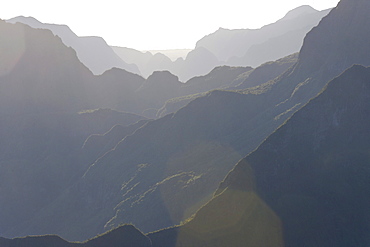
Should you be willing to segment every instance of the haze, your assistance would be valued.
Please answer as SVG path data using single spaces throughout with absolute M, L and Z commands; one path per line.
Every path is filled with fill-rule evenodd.
M 63 1 L 50 1 L 42 0 L 30 1 L 21 0 L 3 2 L 0 11 L 0 19 L 7 19 L 21 15 L 34 17 L 43 23 L 67 24 L 78 36 L 101 36 L 111 45 L 128 47 L 143 50 L 173 49 L 194 48 L 196 41 L 205 35 L 214 32 L 220 27 L 232 29 L 245 28 L 257 28 L 275 21 L 283 17 L 285 13 L 294 8 L 303 5 L 309 5 L 319 10 L 335 7 L 339 0 L 283 0 L 279 1 L 265 0 L 254 1 L 248 0 L 208 1 L 198 1 L 194 0 L 182 1 L 159 0 L 155 1 L 144 0 L 132 1 L 115 1 L 111 0 L 101 1 L 88 1 L 84 0 L 76 1 L 69 0 Z

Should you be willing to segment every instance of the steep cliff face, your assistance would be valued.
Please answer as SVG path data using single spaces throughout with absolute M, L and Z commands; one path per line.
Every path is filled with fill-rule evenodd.
M 251 246 L 368 246 L 370 242 L 368 234 L 370 230 L 370 200 L 368 196 L 370 189 L 370 152 L 370 133 L 368 129 L 370 122 L 370 68 L 354 66 L 332 81 L 324 91 L 295 114 L 260 145 L 258 149 L 239 162 L 221 184 L 213 199 L 198 211 L 194 218 L 184 225 L 149 234 L 154 246 L 229 246 L 244 246 L 246 242 Z
M 309 74 L 319 73 L 325 71 L 325 76 L 333 76 L 337 75 L 350 66 L 355 63 L 367 66 L 370 65 L 368 57 L 370 50 L 368 43 L 370 36 L 368 30 L 370 23 L 367 12 L 370 8 L 370 2 L 365 0 L 358 0 L 350 1 L 346 0 L 340 2 L 336 8 L 331 11 L 330 15 L 324 17 L 318 26 L 314 28 L 307 35 L 305 39 L 305 44 L 302 48 L 300 54 L 300 62 L 297 68 L 301 72 Z
M 227 177 L 220 187 L 218 193 L 227 190 L 245 191 L 251 181 L 250 177 L 252 173 L 256 192 L 281 219 L 286 245 L 291 246 L 366 246 L 370 243 L 368 235 L 370 228 L 370 215 L 368 209 L 370 205 L 368 194 L 370 187 L 369 177 L 370 173 L 369 161 L 370 133 L 368 129 L 370 122 L 369 114 L 370 100 L 370 69 L 359 66 L 354 66 L 339 77 L 332 81 L 324 91 L 299 111 L 272 135 L 254 152 L 241 161 Z

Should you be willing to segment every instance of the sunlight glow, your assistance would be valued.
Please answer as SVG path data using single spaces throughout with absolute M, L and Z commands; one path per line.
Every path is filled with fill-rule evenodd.
M 119 1 L 107 0 L 103 2 L 82 0 L 78 1 L 67 0 L 63 1 L 55 1 L 37 0 L 33 1 L 17 0 L 12 1 L 6 0 L 0 11 L 0 19 L 9 19 L 21 15 L 34 17 L 43 23 L 67 24 L 78 36 L 102 36 L 110 45 L 123 46 L 142 50 L 194 48 L 196 41 L 206 35 L 215 31 L 220 27 L 231 29 L 250 28 L 258 28 L 266 24 L 272 23 L 281 18 L 290 10 L 302 5 L 309 5 L 319 10 L 335 7 L 339 0 L 285 0 L 281 1 L 263 0 L 259 1 L 245 0 L 230 0 L 224 2 L 188 0 L 190 1 L 173 1 L 165 0 L 151 1 L 147 0 L 129 1 Z

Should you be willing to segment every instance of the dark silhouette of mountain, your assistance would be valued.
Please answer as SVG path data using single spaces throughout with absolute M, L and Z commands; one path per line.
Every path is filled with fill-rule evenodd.
M 321 19 L 329 13 L 330 10 L 318 11 L 309 6 L 301 6 L 287 13 L 285 17 L 274 23 L 265 26 L 259 29 L 246 29 L 230 30 L 221 28 L 214 33 L 206 36 L 197 42 L 197 47 L 204 47 L 216 55 L 219 60 L 233 66 L 251 66 L 255 67 L 261 64 L 269 61 L 273 61 L 299 51 L 303 42 L 304 37 L 308 31 L 318 24 Z
M 136 74 L 140 74 L 138 67 L 132 63 L 128 64 L 118 56 L 106 42 L 100 37 L 78 37 L 67 25 L 45 24 L 40 22 L 32 17 L 19 16 L 6 21 L 12 23 L 20 22 L 34 28 L 39 28 L 51 30 L 53 34 L 59 36 L 65 45 L 74 49 L 77 53 L 77 55 L 81 62 L 85 65 L 95 74 L 100 74 L 114 67 L 121 68 Z
M 366 179 L 370 175 L 366 166 L 369 158 L 365 150 L 369 147 L 366 127 L 369 123 L 366 112 L 368 108 L 369 90 L 368 80 L 370 71 L 360 66 L 355 66 L 329 84 L 325 91 L 299 111 L 284 125 L 273 134 L 254 152 L 238 163 L 219 188 L 211 202 L 205 205 L 189 223 L 179 228 L 173 228 L 149 234 L 154 246 L 205 246 L 245 246 L 246 242 L 253 246 L 365 246 L 369 245 L 368 230 L 369 213 L 367 209 L 370 203 L 367 196 L 370 186 Z M 274 83 L 266 84 L 273 89 L 266 89 L 265 98 L 273 101 L 271 91 L 280 92 L 282 88 L 287 89 L 294 82 L 294 90 L 288 92 L 285 102 L 269 110 L 269 115 L 287 102 L 293 106 L 274 118 L 275 122 L 297 110 L 291 101 L 304 103 L 308 96 L 316 93 L 319 87 L 325 85 L 325 80 L 337 74 L 340 69 L 358 61 L 369 64 L 361 52 L 367 53 L 367 46 L 351 46 L 360 37 L 361 43 L 368 39 L 366 32 L 357 27 L 355 36 L 347 36 L 346 32 L 362 21 L 367 24 L 366 12 L 370 7 L 368 1 L 342 1 L 318 26 L 308 34 L 297 65 Z M 330 43 L 334 47 L 323 54 L 321 49 Z M 296 83 L 304 77 L 311 78 L 303 83 Z M 339 47 L 346 50 L 339 53 L 340 59 L 336 53 Z M 346 22 L 346 29 L 341 25 Z M 308 52 L 307 47 L 313 48 Z M 365 50 L 358 51 L 359 47 Z
M 59 38 L 55 36 L 48 30 L 34 29 L 22 24 L 9 24 L 2 21 L 0 25 L 2 35 L 0 39 L 0 48 L 3 52 L 0 76 L 1 87 L 0 98 L 0 112 L 9 114 L 22 113 L 35 113 L 66 112 L 74 113 L 88 109 L 105 108 L 111 108 L 116 110 L 140 113 L 147 108 L 141 104 L 139 108 L 132 106 L 136 103 L 135 92 L 145 81 L 142 77 L 120 69 L 113 69 L 100 76 L 94 76 L 78 59 L 74 50 L 65 46 Z
M 132 112 L 138 114 L 145 114 L 149 117 L 155 117 L 156 113 L 168 99 L 180 96 L 177 91 L 181 85 L 176 77 L 163 72 L 161 77 L 150 76 L 147 81 L 138 75 L 119 69 L 115 68 L 95 77 L 79 62 L 74 51 L 64 46 L 61 41 L 46 30 L 33 30 L 20 24 L 14 25 L 3 23 L 2 49 L 6 50 L 7 57 L 2 57 L 5 62 L 1 73 L 2 89 L 0 101 L 5 111 L 14 112 L 16 106 L 20 111 L 27 110 L 37 112 L 47 112 L 62 111 L 77 112 L 82 110 L 100 108 L 111 108 L 119 111 Z M 27 47 L 21 42 L 13 42 L 13 40 L 21 41 L 26 34 Z M 163 80 L 156 83 L 148 83 L 154 79 Z M 162 85 L 161 88 L 152 85 Z M 11 104 L 12 108 L 6 106 Z M 17 28 L 17 31 L 10 31 Z M 153 58 L 161 55 L 157 54 Z
M 213 91 L 193 101 L 175 113 L 154 121 L 149 122 L 119 143 L 114 149 L 98 159 L 78 182 L 67 189 L 41 211 L 37 212 L 27 225 L 17 228 L 17 234 L 54 232 L 70 238 L 83 239 L 124 222 L 132 222 L 145 232 L 177 224 L 191 216 L 197 209 L 211 198 L 220 181 L 238 160 L 252 151 L 268 136 L 297 110 L 320 92 L 329 80 L 341 73 L 340 69 L 345 69 L 355 63 L 370 63 L 366 57 L 369 39 L 366 30 L 369 19 L 367 18 L 368 2 L 344 0 L 307 35 L 296 65 L 276 79 L 257 87 L 235 92 Z M 241 198 L 240 202 L 245 202 L 258 214 L 244 215 L 248 219 L 256 218 L 263 220 L 257 222 L 276 222 L 275 226 L 267 230 L 279 241 L 279 223 L 275 216 L 257 195 L 252 198 L 243 192 L 241 196 L 225 191 L 230 203 L 220 200 L 226 206 L 231 206 L 234 198 Z M 268 245 L 268 238 L 257 230 L 250 245 L 261 239 Z M 235 220 L 244 207 L 237 204 L 230 218 Z M 195 238 L 189 238 L 185 241 L 201 241 L 202 233 Z M 205 221 L 194 217 L 195 227 Z M 219 221 L 235 225 L 226 217 Z M 171 235 L 173 240 L 179 239 L 169 233 L 174 230 L 168 230 L 165 234 Z M 217 238 L 217 244 L 222 244 L 221 238 Z M 262 225 L 256 229 L 267 229 Z M 185 231 L 192 233 L 191 227 Z M 222 231 L 216 231 L 222 236 Z M 220 199 L 223 194 L 219 191 Z
M 173 95 L 182 85 L 176 77 L 167 72 L 156 72 L 147 80 L 139 76 L 120 69 L 112 69 L 99 76 L 94 76 L 78 59 L 74 50 L 65 46 L 60 38 L 56 37 L 48 30 L 31 28 L 20 23 L 11 24 L 0 21 L 0 48 L 3 54 L 1 62 L 1 104 L 0 108 L 1 124 L 1 165 L 2 207 L 0 229 L 2 236 L 21 236 L 38 231 L 37 233 L 54 233 L 52 225 L 69 221 L 66 217 L 58 223 L 49 219 L 53 212 L 46 209 L 68 188 L 83 176 L 86 168 L 115 146 L 119 142 L 119 138 L 136 134 L 136 128 L 141 128 L 140 124 L 125 127 L 121 133 L 118 126 L 98 140 L 89 139 L 85 142 L 86 138 L 93 134 L 103 134 L 116 124 L 127 125 L 144 118 L 131 114 L 118 113 L 109 109 L 90 111 L 99 107 L 129 110 L 133 112 L 144 111 L 150 107 L 160 107 L 158 98 L 164 101 L 178 95 Z M 37 227 L 33 228 L 34 216 L 46 213 L 50 214 Z M 73 211 L 80 205 L 71 203 L 64 209 Z M 104 229 L 103 226 L 93 226 L 86 220 L 87 228 Z M 71 226 L 66 227 L 72 232 L 79 234 L 79 229 Z M 92 236 L 99 231 L 93 230 L 94 233 L 86 237 L 81 235 L 81 239 Z M 158 97 L 151 96 L 157 89 Z M 168 90 L 162 92 L 159 87 Z M 83 146 L 84 143 L 92 146 Z M 58 213 L 56 217 L 63 216 Z M 143 149 L 139 146 L 138 151 Z
M 98 87 L 94 102 L 100 107 L 116 109 L 121 111 L 132 112 L 151 118 L 156 118 L 163 115 L 165 111 L 158 112 L 165 104 L 170 99 L 184 96 L 192 94 L 196 94 L 220 88 L 225 88 L 229 86 L 233 83 L 238 84 L 244 80 L 241 74 L 245 73 L 252 68 L 231 68 L 226 66 L 224 67 L 216 68 L 205 76 L 197 77 L 193 78 L 185 83 L 181 83 L 176 76 L 167 71 L 158 71 L 149 76 L 146 80 L 141 77 L 119 69 L 113 69 L 104 73 L 96 79 L 100 82 L 95 83 Z M 105 83 L 100 83 L 102 80 Z
M 0 238 L 0 245 L 3 247 L 51 247 L 49 246 L 58 247 L 98 247 L 105 246 L 116 247 L 120 246 L 125 247 L 151 247 L 151 240 L 142 233 L 132 225 L 124 225 L 117 228 L 106 233 L 91 239 L 85 242 L 80 243 L 76 242 L 68 242 L 59 237 L 54 235 L 42 236 L 27 236 L 29 237 L 10 239 Z
M 353 19 L 365 17 L 355 13 L 367 8 L 358 4 L 344 11 L 345 2 L 322 20 L 319 26 L 308 34 L 297 63 L 278 78 L 258 87 L 237 92 L 212 91 L 205 96 L 197 99 L 175 113 L 148 123 L 120 142 L 115 148 L 96 161 L 80 180 L 34 216 L 28 225 L 17 229 L 18 234 L 56 233 L 69 239 L 85 239 L 125 222 L 132 222 L 145 232 L 151 231 L 177 224 L 191 216 L 199 207 L 212 198 L 213 193 L 222 179 L 239 159 L 251 152 L 269 135 L 288 118 L 326 85 L 327 81 L 337 75 L 337 70 L 329 70 L 342 65 L 344 60 L 349 65 L 357 62 L 356 57 L 352 57 L 352 61 L 347 59 L 348 53 L 342 53 L 342 58 L 333 60 L 331 66 L 326 67 L 318 59 L 314 64 L 322 64 L 322 69 L 311 71 L 306 59 L 321 58 L 320 47 L 330 41 L 335 48 L 339 38 L 345 36 L 346 29 L 339 25 L 342 19 L 350 15 Z M 354 40 L 363 37 L 362 43 L 368 42 L 362 30 L 356 29 L 357 35 L 351 36 Z M 318 35 L 316 29 L 320 32 L 320 39 L 325 39 L 324 43 L 316 42 L 312 37 Z M 45 224 L 55 210 L 59 214 L 53 216 L 53 224 Z M 305 47 L 311 47 L 313 42 L 315 48 L 306 55 Z M 338 36 L 332 41 L 328 35 L 337 32 Z
M 133 221 L 145 231 L 175 223 L 174 219 L 183 212 L 188 212 L 189 208 L 196 207 L 196 195 L 200 196 L 202 202 L 209 199 L 208 192 L 212 191 L 212 185 L 217 179 L 210 181 L 207 174 L 212 174 L 212 179 L 222 175 L 222 168 L 227 170 L 233 161 L 232 153 L 239 155 L 247 154 L 254 149 L 272 132 L 310 99 L 318 94 L 330 79 L 338 75 L 340 70 L 359 62 L 369 66 L 370 60 L 364 58 L 368 48 L 365 44 L 369 39 L 365 31 L 360 28 L 353 28 L 355 24 L 368 22 L 365 12 L 369 7 L 369 3 L 365 1 L 358 1 L 351 4 L 347 1 L 343 1 L 331 13 L 320 22 L 319 26 L 315 28 L 307 35 L 296 65 L 292 67 L 280 77 L 274 80 L 255 88 L 245 90 L 238 93 L 230 92 L 214 91 L 201 98 L 195 100 L 174 114 L 153 122 L 147 125 L 116 148 L 117 153 L 113 153 L 96 163 L 86 176 L 91 176 L 91 181 L 95 181 L 103 168 L 106 173 L 106 164 L 111 164 L 116 160 L 115 170 L 123 166 L 127 169 L 126 164 L 149 164 L 146 168 L 154 181 L 146 189 L 142 189 L 138 186 L 134 186 L 139 180 L 132 181 L 129 194 L 125 196 L 142 194 L 132 201 L 136 202 L 134 209 L 129 207 L 130 201 L 124 201 L 118 205 L 120 210 L 109 223 L 121 221 Z M 181 181 L 189 181 L 180 172 L 167 173 L 160 173 L 161 168 L 168 172 L 167 167 L 168 161 L 173 169 L 178 166 L 178 171 L 186 172 L 190 171 L 194 172 L 195 177 L 202 176 L 195 180 L 196 186 L 186 186 L 186 190 L 177 190 L 175 185 L 181 185 Z M 145 149 L 135 154 L 143 158 L 134 162 L 128 155 L 132 149 L 138 151 L 135 147 L 139 143 L 138 139 L 157 140 L 155 144 L 146 144 Z M 138 218 L 131 219 L 130 214 L 144 216 L 144 221 L 140 223 Z M 260 216 L 268 219 L 274 215 L 264 211 Z M 214 171 L 205 173 L 202 169 L 211 167 Z M 331 49 L 322 53 L 327 44 L 331 44 Z M 167 199 L 166 193 L 172 194 L 171 201 Z M 214 162 L 218 159 L 223 156 L 223 162 Z M 360 39 L 360 46 L 352 46 L 352 43 L 358 43 Z M 215 145 L 210 152 L 211 142 Z M 140 176 L 145 173 L 144 169 L 140 171 Z M 350 29 L 352 36 L 346 36 Z M 345 51 L 338 54 L 338 48 Z M 131 183 L 128 177 L 122 179 Z M 359 47 L 363 48 L 363 52 L 358 51 Z M 262 204 L 261 200 L 253 203 Z M 159 226 L 159 219 L 164 224 Z M 190 162 L 185 167 L 184 162 Z M 149 208 L 154 213 L 150 215 Z M 344 29 L 344 22 L 348 23 Z M 112 191 L 114 185 L 108 189 Z M 141 189 L 145 193 L 138 193 Z M 150 184 L 150 180 L 145 181 Z
M 151 240 L 147 237 L 141 232 L 132 225 L 123 225 L 102 235 L 89 240 L 82 244 L 83 247 L 93 247 L 108 246 L 113 247 L 117 246 L 128 247 L 151 247 Z
M 369 96 L 370 92 L 370 69 L 357 65 L 349 69 L 337 78 L 331 81 L 325 89 L 294 115 L 268 138 L 253 152 L 238 163 L 221 184 L 212 200 L 200 209 L 195 216 L 183 225 L 151 233 L 145 236 L 132 226 L 124 226 L 83 243 L 69 243 L 55 236 L 30 237 L 12 240 L 0 238 L 1 246 L 57 246 L 176 246 L 326 246 L 368 246 L 370 242 L 368 237 L 370 212 L 370 200 L 368 196 L 370 171 L 368 165 L 370 158 L 368 150 L 370 143 L 368 128 L 370 121 L 368 112 L 370 108 Z
M 11 24 L 0 21 L 0 41 L 1 61 L 0 70 L 1 104 L 0 108 L 1 184 L 2 195 L 0 199 L 2 207 L 0 215 L 0 229 L 2 236 L 7 231 L 11 231 L 18 225 L 28 224 L 29 217 L 41 209 L 56 198 L 59 194 L 78 178 L 82 176 L 89 164 L 84 157 L 80 157 L 79 152 L 86 138 L 92 134 L 101 134 L 109 130 L 113 125 L 120 124 L 124 126 L 132 124 L 145 118 L 137 115 L 113 111 L 108 109 L 92 110 L 86 111 L 86 109 L 95 109 L 97 105 L 95 97 L 101 89 L 98 85 L 103 83 L 88 70 L 77 58 L 75 51 L 67 47 L 48 30 L 34 29 L 22 24 Z M 120 85 L 120 80 L 115 83 Z
M 22 24 L 7 24 L 1 20 L 0 25 L 1 36 L 0 41 L 1 53 L 5 55 L 1 57 L 0 80 L 1 84 L 0 101 L 0 112 L 12 114 L 19 112 L 37 113 L 48 112 L 78 112 L 82 110 L 97 108 L 88 100 L 91 88 L 88 87 L 89 81 L 93 81 L 93 76 L 89 70 L 77 59 L 75 51 L 70 48 L 65 47 L 60 38 L 56 37 L 48 30 L 34 29 Z
M 368 165 L 370 157 L 368 151 L 369 144 L 368 127 L 370 120 L 368 116 L 370 88 L 370 69 L 359 66 L 354 66 L 332 81 L 324 91 L 295 114 L 252 153 L 237 164 L 220 186 L 213 200 L 203 207 L 189 223 L 181 227 L 150 234 L 154 247 L 166 243 L 172 238 L 172 242 L 179 243 L 165 246 L 245 246 L 246 242 L 253 246 L 368 246 L 370 242 L 368 237 L 370 216 L 369 211 L 370 201 L 368 195 L 370 184 L 368 179 L 370 172 Z

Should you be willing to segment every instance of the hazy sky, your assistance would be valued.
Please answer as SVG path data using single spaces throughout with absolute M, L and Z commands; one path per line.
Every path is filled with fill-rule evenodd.
M 243 28 L 258 28 L 282 18 L 289 10 L 302 5 L 310 5 L 316 9 L 321 10 L 336 6 L 339 0 L 218 0 L 127 0 L 120 1 L 108 0 L 103 1 L 73 0 L 56 1 L 50 0 L 2 0 L 0 11 L 0 19 L 7 19 L 21 15 L 34 17 L 40 21 L 46 23 L 67 24 L 78 36 L 101 36 L 111 45 L 123 46 L 141 50 L 187 48 L 194 48 L 196 41 L 205 35 L 214 32 L 220 27 L 232 29 Z

